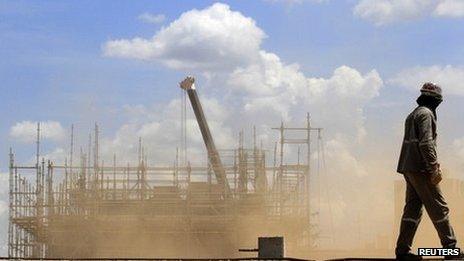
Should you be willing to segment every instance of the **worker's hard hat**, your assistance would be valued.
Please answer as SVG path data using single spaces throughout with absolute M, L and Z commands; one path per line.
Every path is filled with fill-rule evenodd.
M 423 95 L 432 96 L 441 100 L 443 99 L 442 93 L 442 89 L 438 84 L 430 82 L 425 82 L 427 83 L 424 83 L 420 91 Z

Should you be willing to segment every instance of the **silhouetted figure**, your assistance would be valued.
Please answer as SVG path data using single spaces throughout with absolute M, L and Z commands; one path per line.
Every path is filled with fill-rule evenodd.
M 440 167 L 437 158 L 436 140 L 437 136 L 437 118 L 436 109 L 443 100 L 441 87 L 433 83 L 425 83 L 421 89 L 421 94 L 417 100 L 418 106 L 408 116 L 405 122 L 405 132 L 398 165 L 397 172 L 403 174 L 406 182 L 406 201 L 400 227 L 400 231 L 395 252 L 398 260 L 421 260 L 422 257 L 415 255 L 410 252 L 412 247 L 413 239 L 422 216 L 422 206 L 424 206 L 436 229 L 440 238 L 443 248 L 455 248 L 457 243 L 454 232 L 449 220 L 449 209 L 438 184 L 442 179 Z M 462 260 L 464 256 L 448 256 L 444 259 L 458 259 Z

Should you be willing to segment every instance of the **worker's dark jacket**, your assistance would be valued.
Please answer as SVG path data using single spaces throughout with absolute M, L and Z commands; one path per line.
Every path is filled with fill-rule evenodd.
M 432 169 L 433 165 L 437 164 L 436 141 L 436 120 L 432 111 L 428 108 L 423 106 L 418 106 L 413 112 L 409 114 L 405 122 L 405 132 L 397 169 L 397 172 L 404 174 L 405 173 L 409 173 L 430 172 Z

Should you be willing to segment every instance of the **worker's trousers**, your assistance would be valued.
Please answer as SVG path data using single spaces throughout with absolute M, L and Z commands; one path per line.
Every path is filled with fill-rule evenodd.
M 428 175 L 421 173 L 408 173 L 404 175 L 407 184 L 406 191 L 406 201 L 400 227 L 400 231 L 395 252 L 398 255 L 404 254 L 410 252 L 412 245 L 413 239 L 422 216 L 422 206 L 424 206 L 438 233 L 441 243 L 444 248 L 452 248 L 456 247 L 456 240 L 454 232 L 449 220 L 449 210 L 439 186 L 431 184 Z

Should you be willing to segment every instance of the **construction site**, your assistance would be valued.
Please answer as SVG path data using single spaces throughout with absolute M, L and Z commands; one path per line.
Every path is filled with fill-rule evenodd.
M 149 165 L 143 141 L 139 138 L 137 162 L 132 162 L 115 156 L 111 162 L 105 161 L 101 155 L 99 141 L 100 130 L 96 123 L 85 149 L 73 155 L 75 144 L 72 128 L 70 156 L 63 162 L 54 162 L 40 156 L 40 124 L 37 125 L 36 157 L 35 164 L 26 165 L 15 161 L 15 152 L 10 148 L 9 163 L 9 202 L 8 257 L 13 258 L 144 258 L 151 257 L 174 258 L 218 258 L 251 256 L 238 249 L 256 247 L 257 238 L 263 236 L 281 236 L 285 238 L 286 255 L 295 257 L 306 255 L 313 248 L 316 235 L 309 198 L 311 170 L 311 137 L 316 134 L 320 139 L 322 128 L 312 128 L 309 115 L 301 126 L 288 126 L 283 122 L 273 130 L 280 135 L 273 149 L 265 150 L 258 143 L 254 129 L 252 144 L 244 144 L 244 134 L 240 133 L 237 147 L 217 149 L 215 145 L 194 86 L 194 78 L 188 78 L 179 85 L 190 100 L 207 152 L 208 164 L 200 164 L 189 161 L 184 148 L 178 149 L 172 165 Z M 297 151 L 297 157 L 285 157 L 289 150 Z

